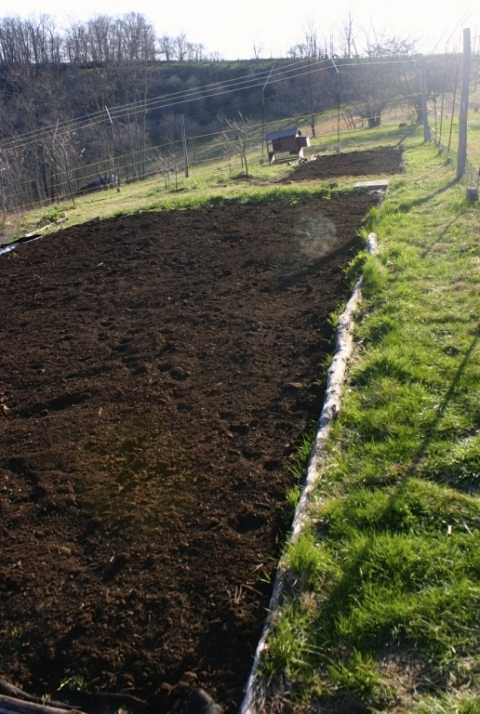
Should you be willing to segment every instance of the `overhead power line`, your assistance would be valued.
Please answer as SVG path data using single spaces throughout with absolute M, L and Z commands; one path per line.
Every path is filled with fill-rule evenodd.
M 158 96 L 146 101 L 142 100 L 110 108 L 110 119 L 122 119 L 130 114 L 134 116 L 148 112 L 169 109 L 182 104 L 209 99 L 237 91 L 262 88 L 270 70 L 266 70 L 259 73 L 214 83 L 195 88 Z M 103 108 L 96 112 L 18 135 L 0 142 L 0 149 L 19 149 L 49 138 L 56 129 L 58 137 L 83 128 L 104 124 L 110 120 Z M 272 84 L 330 70 L 331 66 L 329 59 L 302 59 L 274 70 L 268 84 Z M 341 63 L 339 68 L 378 66 L 379 60 Z M 396 58 L 391 60 L 382 60 L 381 65 L 411 62 L 411 59 Z

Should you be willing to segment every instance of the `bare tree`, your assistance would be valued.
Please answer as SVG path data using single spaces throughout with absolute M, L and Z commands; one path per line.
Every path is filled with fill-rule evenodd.
M 173 38 L 167 35 L 163 35 L 162 37 L 158 38 L 158 51 L 161 58 L 168 62 L 173 61 L 174 59 L 174 43 Z
M 254 43 L 253 48 L 254 59 L 259 59 L 263 53 L 264 49 L 264 44 L 258 36 Z
M 88 32 L 88 40 L 91 59 L 93 62 L 102 63 L 108 62 L 114 59 L 114 51 L 115 43 L 114 36 L 115 32 L 114 28 L 115 24 L 113 19 L 107 15 L 99 15 L 87 22 Z
M 341 45 L 341 53 L 344 58 L 351 58 L 359 55 L 357 47 L 357 34 L 354 27 L 355 23 L 353 15 L 351 10 L 348 10 L 344 16 L 342 22 L 339 33 Z
M 300 41 L 291 47 L 288 52 L 288 55 L 294 58 L 306 58 L 312 59 L 325 57 L 325 49 L 319 37 L 318 27 L 313 17 L 310 17 L 304 26 L 303 31 L 303 36 Z
M 226 119 L 228 130 L 224 135 L 227 141 L 232 142 L 237 149 L 241 159 L 242 167 L 244 170 L 245 176 L 249 177 L 247 157 L 248 135 L 248 126 L 249 122 L 243 116 L 239 110 L 238 113 L 238 119 L 232 120 Z
M 85 24 L 80 22 L 74 22 L 66 29 L 65 42 L 65 50 L 68 61 L 72 64 L 83 64 L 90 61 L 88 34 L 88 30 Z
M 145 62 L 154 61 L 156 53 L 154 28 L 146 19 L 143 14 L 131 12 L 118 18 L 117 27 L 117 46 L 122 48 L 117 54 L 117 60 L 124 60 Z
M 193 43 L 189 41 L 185 33 L 182 33 L 175 37 L 164 35 L 158 39 L 158 53 L 162 59 L 168 62 L 173 61 L 178 61 L 182 62 L 191 61 L 200 61 L 207 58 L 204 45 L 200 43 Z
M 181 33 L 181 34 L 174 38 L 173 44 L 174 46 L 175 59 L 179 61 L 185 61 L 188 59 L 189 51 L 189 43 L 185 33 Z
M 401 58 L 412 57 L 416 50 L 418 43 L 417 39 L 410 37 L 402 37 L 398 35 L 388 35 L 385 30 L 379 30 L 371 24 L 366 34 L 366 52 L 368 57 L 387 58 Z

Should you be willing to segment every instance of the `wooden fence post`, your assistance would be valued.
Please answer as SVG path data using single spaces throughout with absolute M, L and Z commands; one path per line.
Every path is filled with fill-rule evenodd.
M 184 174 L 187 179 L 189 176 L 189 168 L 187 147 L 184 116 L 182 114 L 181 121 L 182 145 L 183 149 L 184 159 Z

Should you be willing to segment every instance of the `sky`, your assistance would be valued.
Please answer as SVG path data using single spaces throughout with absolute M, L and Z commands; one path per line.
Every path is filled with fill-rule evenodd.
M 179 2 L 150 2 L 146 0 L 82 0 L 41 0 L 15 0 L 6 11 L 0 11 L 0 17 L 16 15 L 24 18 L 42 13 L 56 17 L 60 25 L 67 24 L 72 20 L 86 20 L 100 14 L 115 16 L 133 11 L 144 14 L 155 27 L 158 35 L 177 35 L 184 33 L 191 42 L 202 43 L 208 52 L 216 52 L 223 59 L 252 58 L 256 47 L 264 58 L 285 56 L 291 46 L 301 41 L 308 24 L 315 24 L 320 38 L 340 28 L 349 11 L 352 15 L 354 29 L 360 43 L 369 27 L 374 26 L 377 32 L 388 37 L 393 35 L 423 40 L 419 50 L 426 52 L 461 49 L 462 27 L 471 27 L 473 49 L 480 49 L 480 2 L 441 2 L 430 0 L 403 0 L 396 2 L 388 0 L 337 0 L 328 3 L 317 0 L 304 0 L 295 3 L 278 0 L 243 0 L 236 2 L 225 0 L 183 0 Z

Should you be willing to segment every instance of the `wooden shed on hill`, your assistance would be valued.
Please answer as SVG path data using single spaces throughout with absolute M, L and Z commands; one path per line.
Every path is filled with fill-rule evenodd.
M 296 128 L 270 132 L 265 135 L 265 139 L 270 163 L 276 160 L 276 153 L 287 152 L 291 155 L 297 155 L 299 159 L 304 157 L 303 148 L 310 146 L 310 141 L 309 137 L 303 134 L 300 129 Z

